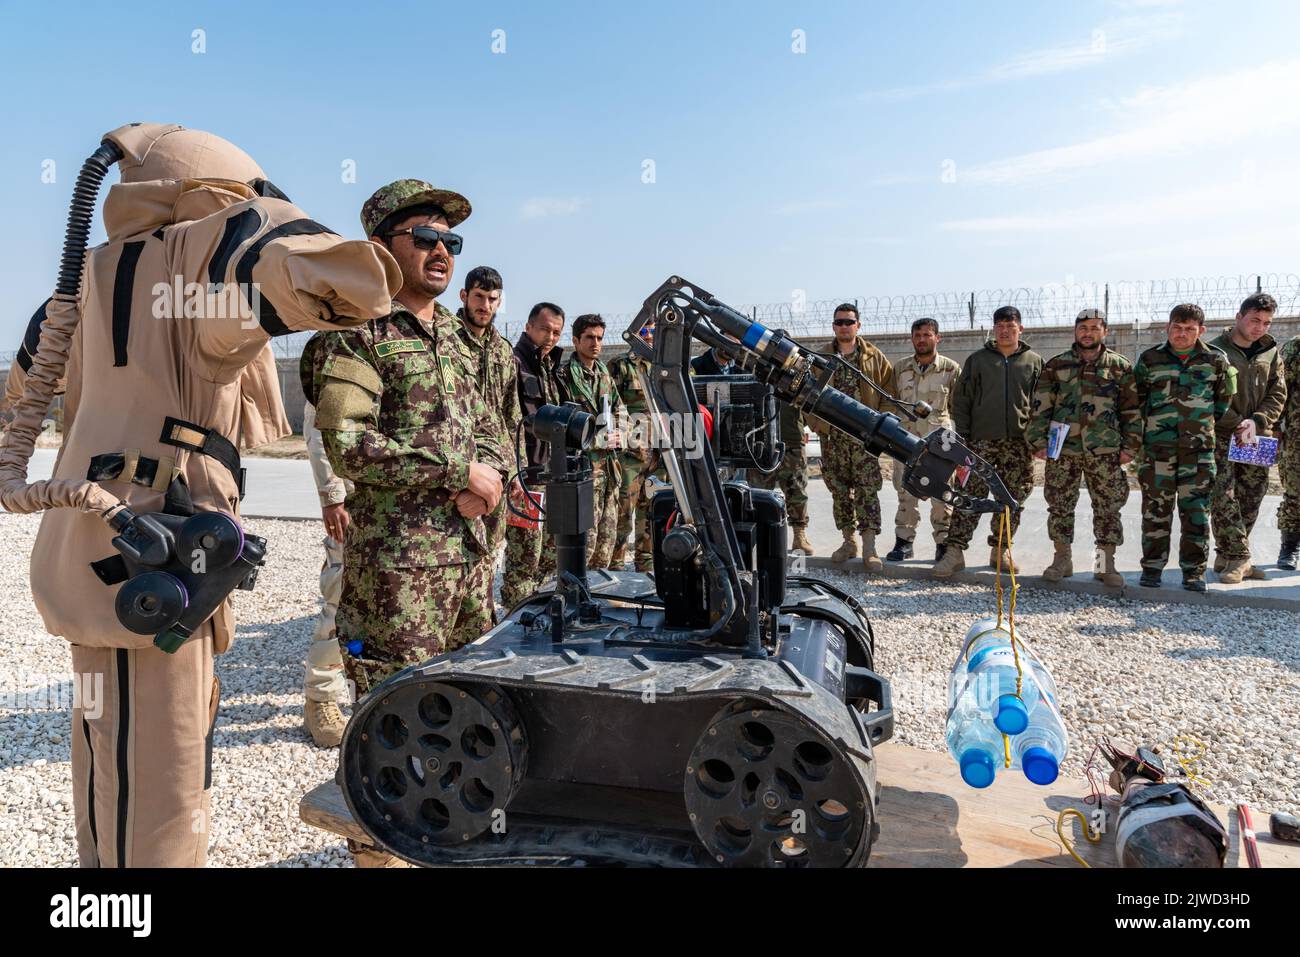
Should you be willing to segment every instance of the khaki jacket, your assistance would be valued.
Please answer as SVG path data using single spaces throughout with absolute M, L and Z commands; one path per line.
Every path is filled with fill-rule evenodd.
M 102 489 L 140 513 L 161 510 L 167 481 L 183 476 L 196 508 L 239 514 L 238 483 L 230 471 L 211 456 L 164 442 L 164 418 L 170 416 L 220 435 L 244 449 L 288 435 L 273 356 L 267 347 L 271 337 L 299 330 L 345 328 L 385 314 L 401 280 L 396 263 L 377 243 L 343 240 L 285 200 L 259 197 L 244 185 L 219 179 L 120 183 L 110 189 L 103 208 L 108 240 L 88 253 L 66 369 L 65 434 L 50 486 L 87 479 L 92 457 L 114 452 L 159 462 L 154 482 L 101 479 Z M 115 555 L 110 528 L 98 514 L 61 506 L 45 512 L 31 556 L 31 578 L 34 600 L 49 632 L 91 647 L 145 648 L 153 638 L 120 627 L 113 608 L 118 586 L 107 587 L 93 574 L 89 563 Z M 215 652 L 225 651 L 234 634 L 229 600 L 213 616 Z M 72 304 L 55 300 L 48 322 L 66 322 Z M 7 447 L 0 449 L 0 469 L 17 469 Z M 52 495 L 33 485 L 30 503 L 46 502 Z M 61 357 L 37 356 L 40 372 Z M 222 282 L 229 296 L 203 295 Z
M 931 405 L 932 411 L 928 418 L 912 422 L 901 416 L 903 426 L 914 435 L 924 436 L 937 429 L 952 427 L 951 406 L 952 392 L 955 381 L 960 372 L 960 365 L 954 360 L 939 353 L 931 363 L 921 367 L 914 354 L 894 366 L 897 391 L 896 395 L 903 403 L 911 405 L 922 401 Z
M 857 336 L 854 352 L 845 358 L 884 391 L 892 395 L 896 388 L 894 368 L 882 352 L 862 336 Z M 831 378 L 830 385 L 875 411 L 891 412 L 893 408 L 880 394 L 846 370 L 839 368 Z M 805 413 L 805 420 L 824 440 L 835 430 L 818 416 Z M 836 355 L 836 347 L 833 340 L 823 355 Z

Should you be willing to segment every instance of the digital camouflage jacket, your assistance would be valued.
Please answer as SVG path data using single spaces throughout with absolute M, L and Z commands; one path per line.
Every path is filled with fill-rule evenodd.
M 451 498 L 468 485 L 469 465 L 477 460 L 494 468 L 506 479 L 510 468 L 499 445 L 496 427 L 478 388 L 475 369 L 458 333 L 460 322 L 439 304 L 431 330 L 396 300 L 389 315 L 352 330 L 319 334 L 308 343 L 299 366 L 307 398 L 317 407 L 316 421 L 333 471 L 355 484 L 346 502 L 351 519 L 346 545 L 348 564 L 362 563 L 381 568 L 423 568 L 477 561 L 488 550 L 482 518 L 463 519 Z

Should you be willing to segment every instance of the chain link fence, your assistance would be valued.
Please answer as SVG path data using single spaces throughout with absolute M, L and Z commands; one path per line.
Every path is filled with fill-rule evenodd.
M 735 307 L 772 328 L 781 328 L 796 336 L 828 336 L 835 306 L 850 301 L 858 307 L 864 334 L 906 333 L 915 319 L 928 316 L 937 320 L 944 331 L 990 327 L 993 311 L 1004 304 L 1019 307 L 1026 327 L 1069 326 L 1082 308 L 1105 308 L 1111 326 L 1130 325 L 1139 328 L 1155 323 L 1164 323 L 1172 306 L 1186 302 L 1200 304 L 1208 319 L 1231 319 L 1245 297 L 1260 290 L 1271 294 L 1279 301 L 1279 318 L 1300 314 L 1300 275 L 1272 273 L 1234 276 L 1066 284 L 891 296 L 856 296 L 808 301 L 796 294 L 789 302 L 741 305 Z M 275 338 L 272 346 L 278 358 L 297 357 L 311 334 L 306 332 Z M 618 337 L 636 315 L 632 312 L 605 315 L 610 340 Z M 512 342 L 522 332 L 525 316 L 497 323 L 503 335 Z M 15 352 L 0 353 L 0 368 L 14 360 Z

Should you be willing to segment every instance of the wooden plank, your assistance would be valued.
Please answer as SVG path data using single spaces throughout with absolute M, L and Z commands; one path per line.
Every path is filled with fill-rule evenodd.
M 1031 784 L 1017 772 L 1002 773 L 992 787 L 976 791 L 963 783 L 952 759 L 945 753 L 931 752 L 889 743 L 875 752 L 882 794 L 880 809 L 881 835 L 872 852 L 870 867 L 1080 867 L 1062 848 L 1054 831 L 1059 810 L 1073 806 L 1088 816 L 1092 808 L 1081 800 L 1089 792 L 1085 782 L 1063 778 L 1044 788 Z M 340 787 L 332 779 L 314 788 L 300 800 L 299 815 L 305 823 L 369 846 L 371 840 L 350 816 Z M 1065 829 L 1076 851 L 1094 867 L 1116 867 L 1112 824 L 1098 845 L 1084 840 L 1080 821 L 1071 815 Z M 1265 830 L 1258 838 L 1262 864 L 1266 867 L 1300 867 L 1300 846 L 1274 841 Z M 1230 829 L 1228 867 L 1246 866 L 1240 847 L 1240 825 L 1236 812 L 1215 806 L 1214 810 Z M 1268 814 L 1256 812 L 1265 821 Z

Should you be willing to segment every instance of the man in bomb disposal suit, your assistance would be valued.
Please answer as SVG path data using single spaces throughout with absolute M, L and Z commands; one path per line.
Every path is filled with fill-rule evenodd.
M 374 244 L 344 240 L 288 202 L 249 156 L 217 136 L 176 126 L 137 124 L 111 131 L 84 166 L 74 194 L 60 280 L 39 321 L 38 348 L 12 369 L 7 393 L 20 393 L 0 455 L 0 506 L 18 513 L 46 509 L 31 557 L 33 597 L 47 629 L 71 642 L 74 697 L 71 734 L 73 794 L 79 857 L 83 866 L 202 866 L 208 845 L 212 733 L 219 697 L 212 656 L 228 649 L 235 629 L 229 601 L 197 571 L 188 603 L 217 611 L 193 624 L 192 637 L 171 654 L 118 622 L 114 603 L 130 570 L 116 550 L 110 521 L 132 519 L 121 535 L 147 527 L 146 512 L 237 514 L 242 482 L 238 451 L 289 434 L 268 339 L 297 330 L 347 327 L 384 314 L 401 277 L 393 258 Z M 27 463 L 53 391 L 66 372 L 64 439 L 51 481 L 26 484 Z M 107 242 L 87 252 L 84 245 L 99 183 L 116 160 L 122 176 L 103 204 Z
M 1048 507 L 1048 531 L 1056 552 L 1052 563 L 1043 571 L 1043 579 L 1055 582 L 1073 575 L 1072 545 L 1080 482 L 1086 483 L 1092 505 L 1094 539 L 1102 559 L 1093 576 L 1110 586 L 1121 586 L 1124 580 L 1115 568 L 1114 551 L 1123 541 L 1121 512 L 1130 492 L 1123 466 L 1135 458 L 1141 438 L 1141 426 L 1131 363 L 1126 357 L 1106 346 L 1107 321 L 1104 311 L 1089 307 L 1076 316 L 1073 348 L 1046 361 L 1033 393 L 1033 410 L 1026 437 L 1037 459 L 1046 460 L 1044 492 Z M 1053 455 L 1048 454 L 1053 429 L 1067 433 Z
M 483 517 L 497 508 L 509 467 L 499 443 L 499 432 L 477 387 L 477 365 L 460 336 L 461 322 L 435 299 L 448 287 L 463 239 L 449 230 L 470 216 L 466 198 L 415 179 L 402 179 L 381 188 L 364 204 L 360 218 L 366 235 L 396 258 L 403 280 L 387 314 L 356 329 L 313 337 L 300 360 L 304 390 L 317 409 L 317 424 L 334 472 L 353 481 L 337 629 L 346 669 L 361 695 L 398 671 L 465 644 L 491 628 L 492 612 L 482 578 L 492 572 Z

